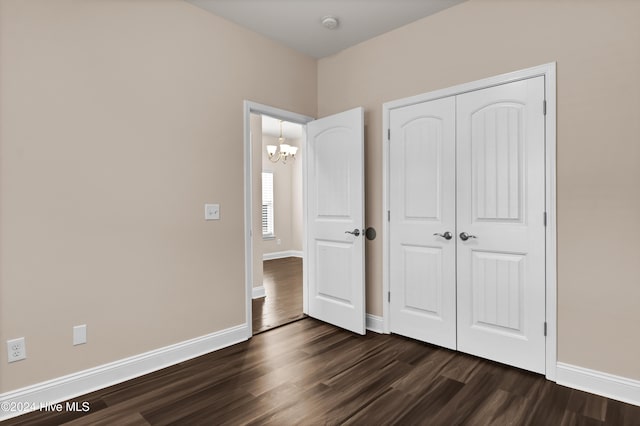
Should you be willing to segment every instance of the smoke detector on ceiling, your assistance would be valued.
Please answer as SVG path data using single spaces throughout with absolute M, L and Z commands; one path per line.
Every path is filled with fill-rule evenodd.
M 322 18 L 321 22 L 324 27 L 331 30 L 337 28 L 339 23 L 337 18 L 333 16 L 326 16 Z

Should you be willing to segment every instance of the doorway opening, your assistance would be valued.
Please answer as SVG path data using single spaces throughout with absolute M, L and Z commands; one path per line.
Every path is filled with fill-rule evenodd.
M 249 101 L 244 101 L 244 152 L 245 240 L 245 284 L 247 339 L 255 334 L 303 317 L 306 313 L 306 279 L 303 266 L 305 213 L 303 184 L 305 170 L 303 162 L 306 145 L 306 133 L 305 124 L 314 118 Z M 266 145 L 279 145 L 281 119 L 283 133 L 286 143 L 298 148 L 295 159 L 287 158 L 286 163 L 269 161 Z M 265 171 L 266 197 L 263 204 L 263 172 Z
M 254 228 L 260 228 L 253 236 L 253 249 L 252 330 L 254 335 L 285 324 L 304 318 L 302 289 L 303 283 L 303 249 L 302 157 L 305 153 L 300 148 L 302 144 L 303 128 L 301 124 L 283 120 L 264 114 L 251 113 L 252 156 L 254 177 L 252 181 L 253 217 Z M 294 155 L 283 155 L 283 152 L 297 151 Z M 275 146 L 276 152 L 269 153 Z
M 262 177 L 262 171 L 254 170 L 254 165 L 262 163 L 262 150 L 252 149 L 262 144 L 262 131 L 252 130 L 252 113 L 303 125 L 299 149 L 302 172 L 302 245 L 303 257 L 302 280 L 302 312 L 312 317 L 360 334 L 365 334 L 364 231 L 364 110 L 360 107 L 314 120 L 310 117 L 251 102 L 244 101 L 244 208 L 246 327 L 246 338 L 252 337 L 253 313 L 254 270 L 262 259 L 261 244 L 256 242 L 262 235 L 261 210 L 255 210 L 254 206 L 262 205 L 261 195 L 252 189 L 259 187 L 255 182 Z M 253 116 L 254 129 L 261 125 L 262 118 Z M 271 147 L 268 152 L 277 156 L 276 147 Z

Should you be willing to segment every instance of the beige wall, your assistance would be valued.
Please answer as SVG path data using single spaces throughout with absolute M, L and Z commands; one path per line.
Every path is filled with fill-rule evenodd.
M 640 341 L 637 337 L 640 294 L 640 247 L 637 242 L 640 237 L 640 142 L 640 24 L 640 1 L 528 1 L 472 0 L 318 61 L 318 112 L 320 117 L 361 105 L 366 108 L 367 225 L 381 230 L 381 204 L 382 200 L 381 111 L 384 102 L 557 60 L 558 280 L 558 361 L 633 378 L 640 379 Z M 381 294 L 382 240 L 367 244 L 367 311 L 380 316 L 382 309 Z
M 28 360 L 7 365 L 5 350 L 0 359 L 0 393 L 238 325 L 245 322 L 242 100 L 247 99 L 312 116 L 316 114 L 316 61 L 230 23 L 181 0 L 146 1 L 140 0 L 0 0 L 0 340 L 26 336 Z M 88 345 L 72 347 L 72 325 L 88 324 Z M 220 202 L 221 221 L 204 222 L 203 203 Z
M 296 160 L 288 160 L 285 165 L 280 161 L 276 163 L 270 161 L 266 153 L 266 145 L 278 145 L 278 138 L 263 134 L 262 145 L 262 170 L 274 172 L 274 224 L 275 238 L 262 240 L 262 248 L 264 254 L 295 250 L 302 251 L 302 239 L 301 226 L 302 218 L 301 155 L 296 154 Z M 300 141 L 296 139 L 287 139 L 286 141 L 289 145 L 300 147 Z
M 263 259 L 262 236 L 262 215 L 261 211 L 262 195 L 262 180 L 261 176 L 262 164 L 262 116 L 258 114 L 250 114 L 251 143 L 252 153 L 252 204 L 253 208 L 252 215 L 252 227 L 254 231 L 252 234 L 252 239 L 253 287 L 261 287 L 263 284 Z

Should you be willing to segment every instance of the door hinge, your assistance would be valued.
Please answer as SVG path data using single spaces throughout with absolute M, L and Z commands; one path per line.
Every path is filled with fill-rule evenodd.
M 546 228 L 547 225 L 547 212 L 544 212 L 543 215 L 543 223 Z
M 546 338 L 547 334 L 547 322 L 544 322 L 544 335 Z
M 543 100 L 543 115 L 546 115 L 547 113 L 547 101 L 545 100 Z
M 390 210 L 388 210 L 388 220 L 390 223 Z
M 388 140 L 390 140 L 390 128 L 388 128 Z
M 390 304 L 390 290 L 388 293 L 388 301 Z

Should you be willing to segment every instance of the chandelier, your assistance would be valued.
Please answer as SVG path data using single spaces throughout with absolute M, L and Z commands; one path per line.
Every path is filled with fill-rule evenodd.
M 267 151 L 269 160 L 275 163 L 281 160 L 285 165 L 287 160 L 290 156 L 293 160 L 299 148 L 286 144 L 282 134 L 282 125 L 283 121 L 279 119 L 280 125 L 280 135 L 278 139 L 278 146 L 274 145 L 267 145 Z

